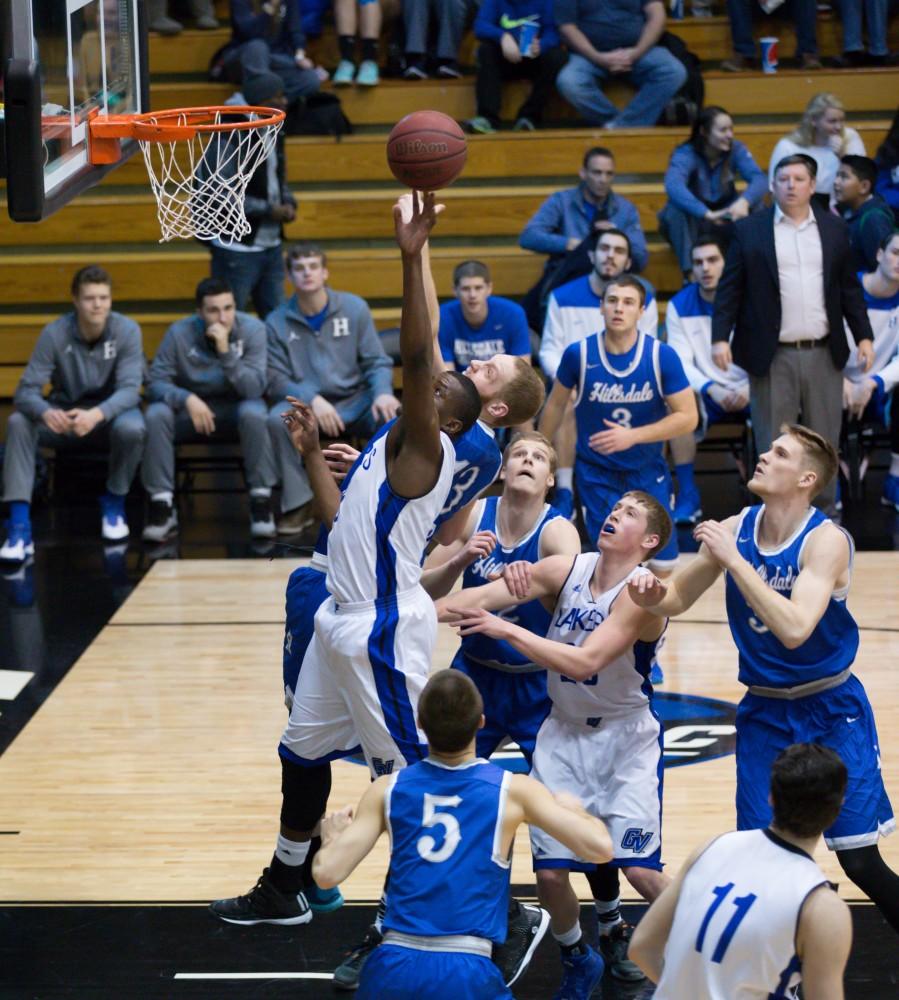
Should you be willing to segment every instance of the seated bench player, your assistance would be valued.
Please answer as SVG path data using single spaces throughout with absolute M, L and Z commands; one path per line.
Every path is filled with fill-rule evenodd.
M 95 264 L 78 269 L 71 282 L 73 311 L 49 323 L 41 332 L 14 396 L 14 410 L 9 416 L 3 465 L 3 500 L 9 507 L 8 533 L 0 552 L 0 561 L 23 562 L 35 554 L 30 514 L 38 447 L 51 447 L 59 451 L 109 451 L 106 491 L 100 498 L 102 539 L 119 542 L 130 534 L 125 514 L 125 500 L 142 455 L 147 430 L 139 407 L 143 360 L 140 328 L 134 321 L 112 310 L 112 285 L 109 273 Z M 43 388 L 49 383 L 50 395 L 44 399 Z

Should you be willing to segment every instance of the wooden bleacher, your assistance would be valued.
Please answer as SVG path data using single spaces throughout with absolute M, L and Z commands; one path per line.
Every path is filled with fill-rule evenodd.
M 191 310 L 194 286 L 208 271 L 208 253 L 200 244 L 161 245 L 142 160 L 137 156 L 49 220 L 35 225 L 14 225 L 1 213 L 0 254 L 5 276 L 0 295 L 0 406 L 10 398 L 41 326 L 69 306 L 68 289 L 73 270 L 93 260 L 104 264 L 113 276 L 115 306 L 140 321 L 150 357 L 170 322 Z M 576 127 L 572 111 L 559 98 L 548 111 L 557 127 L 530 134 L 510 133 L 470 137 L 468 164 L 461 182 L 443 194 L 447 206 L 431 254 L 440 295 L 449 295 L 452 269 L 459 260 L 477 256 L 491 267 L 497 293 L 520 297 L 540 275 L 544 258 L 518 249 L 517 236 L 526 220 L 550 192 L 571 185 L 586 147 L 609 144 L 616 153 L 619 192 L 637 203 L 650 242 L 651 260 L 645 273 L 660 293 L 660 306 L 681 284 L 674 255 L 658 237 L 656 213 L 665 202 L 662 178 L 671 150 L 688 135 L 684 127 L 606 131 Z M 392 123 L 408 111 L 433 107 L 461 119 L 474 114 L 474 77 L 453 81 L 385 81 L 371 92 L 349 87 L 339 92 L 349 119 L 364 130 L 337 143 L 332 138 L 296 137 L 288 140 L 288 176 L 299 203 L 298 218 L 287 230 L 288 239 L 311 238 L 327 248 L 333 283 L 376 301 L 375 319 L 381 329 L 397 324 L 399 312 L 400 273 L 389 208 L 398 191 L 384 159 L 384 138 Z M 765 167 L 775 143 L 791 126 L 812 94 L 828 89 L 840 95 L 871 153 L 884 137 L 899 94 L 899 69 L 804 72 L 786 69 L 775 75 L 722 73 L 712 65 L 730 54 L 729 26 L 724 17 L 668 23 L 707 66 L 706 102 L 721 104 L 737 117 L 737 134 Z M 187 31 L 173 38 L 150 37 L 151 101 L 158 108 L 223 102 L 233 88 L 207 82 L 206 69 L 211 55 L 229 36 L 226 28 L 211 32 Z M 839 26 L 829 17 L 818 22 L 822 56 L 840 51 Z M 335 34 L 330 30 L 309 46 L 313 57 L 332 67 L 337 59 Z M 794 50 L 791 25 L 776 21 L 783 63 Z M 504 113 L 511 118 L 523 91 L 519 84 L 505 87 Z M 470 66 L 476 42 L 468 35 L 461 55 Z M 891 23 L 890 44 L 899 49 L 899 18 Z M 616 84 L 609 93 L 619 103 L 627 97 L 627 88 Z M 756 34 L 770 33 L 771 25 L 760 21 Z

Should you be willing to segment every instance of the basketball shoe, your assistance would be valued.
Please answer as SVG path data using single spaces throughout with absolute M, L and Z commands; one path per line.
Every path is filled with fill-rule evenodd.
M 526 969 L 549 926 L 549 913 L 538 906 L 523 904 L 513 898 L 510 902 L 507 935 L 504 944 L 494 946 L 492 960 L 501 971 L 506 986 L 510 986 L 519 979 Z
M 307 923 L 313 918 L 313 913 L 303 892 L 289 894 L 281 892 L 271 881 L 269 868 L 265 868 L 257 883 L 247 894 L 231 898 L 217 900 L 209 904 L 210 913 L 224 921 L 235 924 L 250 925 L 265 923 L 280 925 L 294 925 Z
M 634 982 L 642 980 L 645 976 L 638 966 L 627 958 L 628 949 L 633 931 L 633 927 L 622 921 L 615 925 L 608 934 L 601 934 L 599 938 L 599 947 L 603 958 L 613 977 L 620 980 Z
M 373 923 L 369 928 L 361 944 L 353 949 L 336 969 L 333 975 L 333 983 L 334 987 L 341 990 L 350 991 L 357 989 L 359 984 L 359 980 L 363 967 L 369 956 L 382 942 L 382 934 Z
M 602 957 L 593 949 L 584 943 L 584 952 L 562 956 L 563 976 L 559 990 L 553 995 L 553 1000 L 587 1000 L 603 976 L 604 962 Z

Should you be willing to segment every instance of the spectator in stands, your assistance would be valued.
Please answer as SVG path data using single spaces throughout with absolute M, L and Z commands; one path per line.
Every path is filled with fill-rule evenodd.
M 839 0 L 838 6 L 842 23 L 843 34 L 842 55 L 833 59 L 832 64 L 838 68 L 857 68 L 867 66 L 886 66 L 891 61 L 887 41 L 887 28 L 889 0 Z M 862 19 L 864 11 L 868 40 L 868 53 L 865 52 L 862 30 Z
M 665 320 L 668 344 L 677 352 L 698 402 L 700 425 L 696 432 L 673 438 L 669 443 L 677 479 L 677 499 L 674 511 L 675 524 L 694 525 L 702 514 L 700 495 L 694 481 L 694 467 L 697 445 L 712 424 L 749 417 L 749 382 L 747 373 L 733 363 L 724 371 L 712 361 L 711 330 L 715 296 L 725 263 L 724 244 L 712 234 L 698 239 L 692 250 L 693 281 L 676 293 L 668 303 Z
M 540 280 L 526 295 L 523 304 L 532 329 L 543 330 L 547 297 L 552 288 L 590 272 L 593 266 L 589 255 L 595 245 L 595 232 L 617 229 L 625 233 L 630 244 L 631 270 L 640 272 L 648 262 L 648 249 L 636 205 L 613 191 L 615 161 L 611 149 L 595 145 L 585 152 L 579 173 L 580 183 L 575 187 L 556 192 L 547 199 L 524 227 L 518 243 L 524 249 L 549 255 Z
M 530 333 L 524 311 L 520 305 L 508 299 L 493 294 L 493 287 L 488 267 L 480 261 L 470 260 L 457 265 L 453 273 L 453 285 L 456 299 L 440 306 L 439 341 L 442 358 L 446 367 L 463 373 L 473 360 L 485 361 L 497 354 L 506 354 L 531 359 Z
M 475 133 L 490 134 L 499 128 L 502 84 L 504 80 L 524 77 L 533 81 L 530 94 L 520 107 L 513 127 L 514 131 L 531 131 L 541 124 L 544 111 L 559 71 L 566 61 L 567 55 L 563 49 L 553 15 L 553 0 L 482 0 L 474 25 L 475 35 L 480 41 L 477 57 L 477 116 L 462 123 L 467 130 Z
M 118 542 L 129 535 L 124 502 L 141 458 L 147 429 L 139 407 L 143 360 L 140 328 L 135 322 L 112 310 L 112 282 L 106 270 L 92 264 L 77 271 L 71 285 L 74 310 L 48 324 L 42 330 L 15 393 L 14 410 L 8 420 L 3 470 L 3 499 L 9 506 L 8 536 L 0 551 L 0 560 L 22 562 L 34 554 L 30 515 L 37 447 L 51 447 L 57 450 L 110 451 L 106 491 L 100 498 L 102 539 Z M 52 389 L 45 400 L 42 389 L 49 383 Z
M 147 5 L 148 29 L 162 35 L 175 35 L 183 31 L 183 24 L 170 16 L 168 0 L 148 0 Z M 212 0 L 190 0 L 188 7 L 193 17 L 196 28 L 202 30 L 213 30 L 219 28 L 219 22 L 215 15 Z
M 548 378 L 553 378 L 564 351 L 570 344 L 583 339 L 591 333 L 604 330 L 604 318 L 601 310 L 602 298 L 608 284 L 623 274 L 630 272 L 632 262 L 630 244 L 626 234 L 616 228 L 593 233 L 594 248 L 589 254 L 592 266 L 589 273 L 555 288 L 550 294 L 539 354 L 540 364 Z M 637 324 L 639 331 L 655 336 L 658 329 L 658 306 L 651 283 L 642 278 L 638 278 L 644 288 L 645 303 Z
M 860 276 L 867 312 L 874 336 L 874 362 L 866 373 L 853 348 L 843 373 L 843 403 L 848 415 L 863 422 L 890 426 L 891 465 L 883 487 L 882 503 L 899 511 L 899 391 L 899 273 L 899 232 L 894 232 L 885 238 L 877 255 L 877 265 L 874 271 Z
M 285 160 L 284 129 L 278 133 L 275 143 L 266 160 L 257 167 L 248 184 L 243 208 L 252 230 L 232 243 L 217 239 L 210 242 L 212 276 L 228 283 L 234 295 L 237 311 L 245 311 L 250 300 L 261 319 L 283 302 L 284 273 L 282 251 L 283 225 L 296 219 L 296 201 L 287 184 Z M 285 109 L 286 101 L 282 80 L 275 73 L 266 73 L 246 79 L 242 91 L 233 95 L 226 103 L 238 106 L 246 104 Z M 236 141 L 231 133 L 222 133 L 218 155 L 221 159 L 228 160 Z
M 347 433 L 368 438 L 380 425 L 396 416 L 400 405 L 392 390 L 392 361 L 385 352 L 366 301 L 356 295 L 329 288 L 326 254 L 313 243 L 300 243 L 290 247 L 285 261 L 296 294 L 267 317 L 268 357 L 268 396 L 271 407 L 268 422 L 278 473 L 282 482 L 280 534 L 297 534 L 312 521 L 312 490 L 300 459 L 280 415 L 291 408 L 284 398 L 290 394 L 313 408 L 322 437 L 335 438 Z
M 731 27 L 733 55 L 721 63 L 721 69 L 728 72 L 736 72 L 757 67 L 755 42 L 753 38 L 752 23 L 755 6 L 753 0 L 727 0 L 726 8 Z M 822 69 L 816 37 L 816 0 L 792 0 L 792 13 L 797 38 L 796 59 L 799 68 L 806 70 Z
M 461 78 L 458 56 L 465 28 L 476 8 L 475 0 L 405 0 L 402 5 L 405 33 L 405 67 L 403 75 L 406 79 L 427 79 L 429 67 L 426 63 L 425 54 L 433 51 L 436 62 L 436 75 L 441 78 Z M 429 46 L 428 41 L 432 27 L 436 28 L 436 47 Z
M 834 196 L 836 209 L 848 225 L 850 242 L 854 255 L 855 270 L 872 271 L 876 266 L 879 249 L 884 239 L 894 231 L 895 223 L 892 211 L 884 199 L 873 192 L 878 170 L 874 160 L 863 156 L 848 155 L 843 157 L 834 184 Z
M 737 222 L 716 297 L 712 322 L 713 360 L 724 371 L 735 361 L 749 373 L 753 431 L 758 452 L 767 452 L 781 425 L 799 420 L 838 446 L 841 421 L 842 371 L 850 352 L 843 324 L 844 317 L 857 344 L 860 363 L 868 371 L 873 360 L 872 333 L 859 283 L 852 267 L 852 257 L 845 223 L 810 203 L 815 190 L 816 161 L 808 155 L 794 153 L 775 165 L 774 206 Z M 831 483 L 815 500 L 827 512 L 835 510 L 835 483 Z
M 695 266 L 691 250 L 700 233 L 714 228 L 727 240 L 731 225 L 759 206 L 768 189 L 767 177 L 745 145 L 734 137 L 733 119 L 724 108 L 707 105 L 694 123 L 690 139 L 674 149 L 665 176 L 665 189 L 669 200 L 658 215 L 661 233 L 672 245 L 683 274 L 689 278 Z M 737 192 L 735 183 L 738 176 L 748 185 L 742 193 Z
M 769 165 L 769 185 L 773 190 L 775 167 L 786 157 L 800 152 L 815 159 L 817 169 L 816 200 L 825 208 L 833 190 L 833 185 L 841 157 L 848 154 L 865 155 L 864 144 L 857 131 L 845 125 L 845 113 L 843 104 L 834 94 L 824 92 L 816 95 L 809 101 L 799 125 L 795 130 L 776 144 Z
M 602 333 L 605 329 L 605 319 L 601 306 L 606 287 L 629 270 L 631 264 L 629 241 L 623 232 L 614 229 L 594 232 L 595 248 L 590 254 L 592 265 L 590 273 L 560 286 L 550 294 L 539 356 L 541 367 L 548 378 L 554 379 L 561 359 L 568 346 L 584 339 L 594 332 Z M 563 413 L 554 443 L 559 455 L 554 504 L 567 517 L 573 512 L 573 477 L 576 432 L 573 406 L 569 403 Z M 655 336 L 658 326 L 658 309 L 652 286 L 642 278 L 637 278 L 643 288 L 645 305 L 637 320 L 637 331 Z
M 878 149 L 875 159 L 878 169 L 878 173 L 875 188 L 875 193 L 883 197 L 892 208 L 897 226 L 899 226 L 899 109 L 897 109 L 889 131 L 884 141 Z
M 339 87 L 353 84 L 369 87 L 379 84 L 378 48 L 382 23 L 382 14 L 380 0 L 334 0 L 334 15 L 340 54 L 340 60 L 332 78 L 334 86 Z M 361 38 L 361 61 L 357 68 L 356 59 L 357 37 Z
M 285 0 L 280 4 L 275 0 L 230 0 L 232 38 L 223 54 L 223 71 L 225 78 L 242 87 L 249 78 L 272 72 L 281 77 L 288 105 L 318 90 L 323 78 L 305 52 L 305 38 L 301 24 L 301 0 Z
M 666 106 L 687 80 L 686 68 L 667 49 L 657 44 L 665 28 L 666 16 L 664 4 L 659 0 L 556 0 L 555 13 L 561 36 L 572 54 L 557 78 L 557 88 L 588 123 L 609 128 L 654 126 Z M 624 78 L 637 87 L 637 93 L 621 111 L 603 94 L 602 85 L 612 76 Z
M 146 396 L 147 445 L 141 472 L 142 482 L 150 500 L 148 519 L 143 532 L 144 541 L 160 542 L 179 529 L 174 499 L 175 481 L 175 445 L 187 442 L 240 441 L 250 498 L 251 536 L 274 537 L 275 529 L 270 500 L 274 474 L 263 395 L 266 376 L 266 343 L 264 323 L 246 313 L 237 311 L 233 292 L 226 282 L 210 276 L 196 285 L 196 313 L 174 322 L 168 329 L 150 367 Z

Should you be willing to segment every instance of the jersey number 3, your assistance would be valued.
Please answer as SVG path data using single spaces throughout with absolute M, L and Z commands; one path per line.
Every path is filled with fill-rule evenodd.
M 427 828 L 442 827 L 444 832 L 442 845 L 437 848 L 437 841 L 433 836 L 425 835 L 419 838 L 416 845 L 420 857 L 428 862 L 439 863 L 447 860 L 455 851 L 461 840 L 461 832 L 459 823 L 455 816 L 445 811 L 438 811 L 439 807 L 452 809 L 458 807 L 462 801 L 461 796 L 443 796 L 424 793 L 422 827 Z
M 733 937 L 738 927 L 757 898 L 755 894 L 750 893 L 741 897 L 737 897 L 732 900 L 735 911 L 722 932 L 718 940 L 711 957 L 711 961 L 715 963 L 721 963 Z M 702 952 L 708 927 L 714 915 L 734 887 L 734 882 L 712 888 L 712 893 L 715 898 L 707 910 L 703 919 L 697 936 L 695 948 L 698 952 Z

